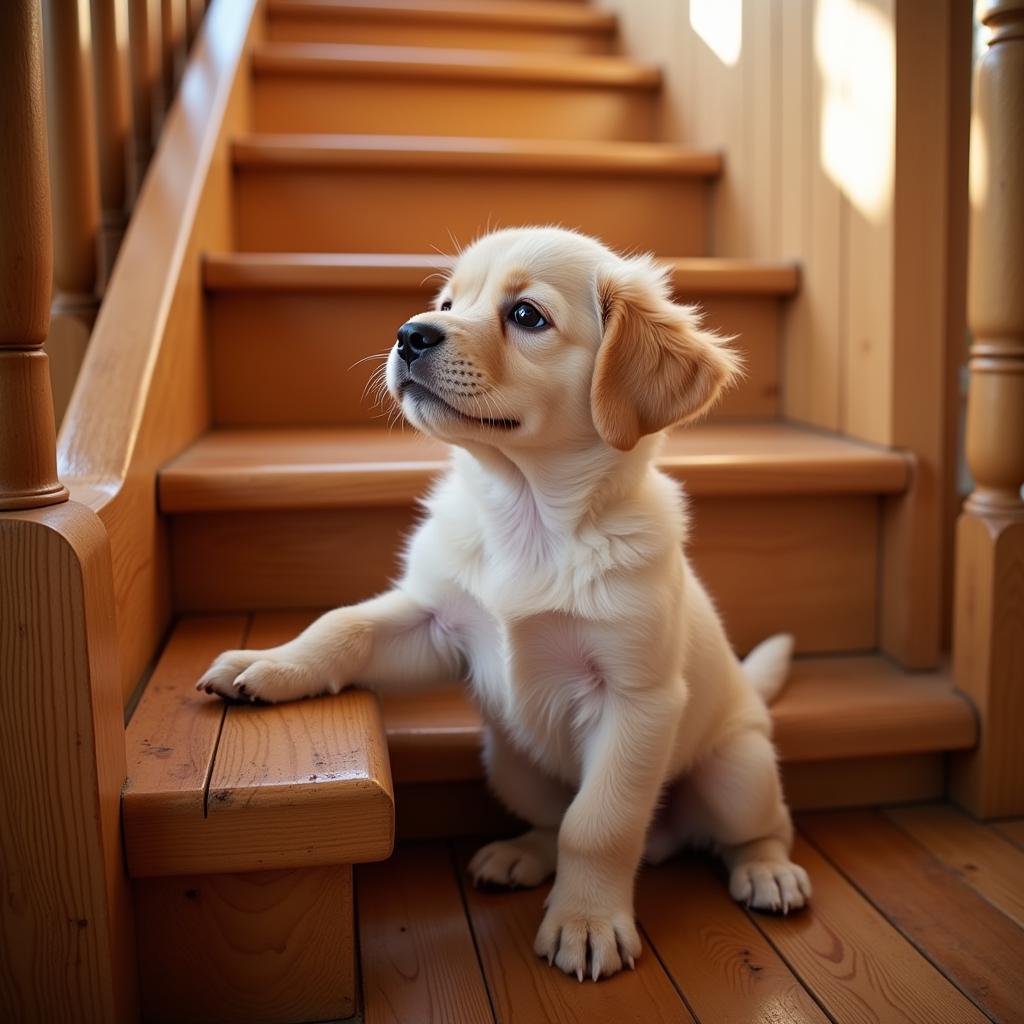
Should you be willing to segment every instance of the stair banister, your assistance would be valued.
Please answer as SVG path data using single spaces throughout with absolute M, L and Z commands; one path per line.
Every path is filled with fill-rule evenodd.
M 0 435 L 0 511 L 41 507 L 67 501 L 68 493 L 57 479 L 55 428 L 48 359 L 42 348 L 49 329 L 52 267 L 50 200 L 47 163 L 46 119 L 41 64 L 42 43 L 38 10 L 30 0 L 14 0 L 0 5 L 0 35 L 5 49 L 0 62 L 0 137 L 8 141 L 0 155 Z
M 988 816 L 1024 814 L 1024 761 L 1019 739 L 1024 722 L 1024 504 L 1020 492 L 1024 481 L 1024 0 L 981 0 L 977 15 L 990 36 L 977 65 L 972 114 L 968 319 L 972 334 L 966 432 L 966 458 L 976 485 L 962 510 L 957 529 L 954 628 L 954 672 L 958 684 L 975 702 L 981 719 L 981 741 L 977 750 L 956 763 L 952 786 L 957 799 L 975 813 Z

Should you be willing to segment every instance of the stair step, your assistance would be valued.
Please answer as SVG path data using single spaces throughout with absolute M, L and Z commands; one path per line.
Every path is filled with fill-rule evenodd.
M 497 126 L 510 135 L 523 137 L 644 140 L 654 137 L 660 71 L 621 57 L 508 52 L 496 50 L 305 43 L 264 43 L 253 54 L 254 127 L 258 132 L 353 133 L 364 132 L 492 136 Z
M 212 413 L 216 426 L 309 426 L 368 424 L 381 413 L 364 396 L 370 376 L 379 362 L 372 357 L 386 350 L 399 324 L 431 306 L 438 287 L 437 272 L 451 263 L 438 255 L 346 254 L 229 254 L 207 256 L 204 267 L 210 327 Z M 701 303 L 708 325 L 737 339 L 735 344 L 744 357 L 745 380 L 727 393 L 714 415 L 715 420 L 772 417 L 779 412 L 780 301 L 795 293 L 800 276 L 795 264 L 779 261 L 680 258 L 667 260 L 678 300 Z
M 796 659 L 789 683 L 772 707 L 775 740 L 782 762 L 795 763 L 966 749 L 976 743 L 976 723 L 972 708 L 943 673 L 907 674 L 877 655 Z M 383 701 L 384 722 L 395 783 L 453 781 L 482 777 L 480 753 L 483 731 L 480 716 L 463 687 L 450 687 L 427 693 L 386 696 Z
M 394 44 L 436 46 L 451 46 L 574 53 L 607 53 L 613 45 L 616 29 L 615 15 L 576 3 L 554 2 L 488 2 L 484 0 L 270 0 L 266 7 L 268 35 L 272 41 Z
M 160 510 L 171 514 L 235 510 L 313 509 L 400 505 L 415 501 L 447 462 L 447 445 L 416 433 L 387 432 L 380 428 L 219 430 L 208 433 L 161 471 L 159 483 Z M 684 482 L 690 496 L 719 497 L 816 494 L 899 493 L 907 484 L 908 462 L 902 455 L 782 423 L 695 426 L 673 432 L 667 439 L 659 464 L 667 473 Z
M 541 223 L 574 227 L 599 237 L 614 248 L 702 256 L 707 252 L 706 189 L 722 170 L 719 153 L 657 143 L 390 135 L 296 135 L 262 134 L 234 141 L 236 249 L 252 252 L 425 252 L 452 248 L 453 240 L 467 241 L 491 228 Z
M 415 501 L 445 461 L 445 447 L 414 434 L 354 428 L 327 430 L 219 430 L 209 434 L 165 468 L 160 477 L 159 500 L 171 523 L 175 606 L 192 612 L 249 608 L 303 608 L 355 602 L 386 588 L 397 571 L 402 542 L 419 515 Z M 910 467 L 903 456 L 778 423 L 706 426 L 678 432 L 667 444 L 663 464 L 670 473 L 684 479 L 692 496 L 690 556 L 721 610 L 734 645 L 744 651 L 773 631 L 792 631 L 802 653 L 868 650 L 876 648 L 880 496 L 903 489 Z

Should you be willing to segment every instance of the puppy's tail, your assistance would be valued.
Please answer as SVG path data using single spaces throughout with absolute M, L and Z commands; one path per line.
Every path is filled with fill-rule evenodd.
M 791 634 L 777 634 L 763 641 L 752 650 L 742 662 L 744 672 L 754 688 L 766 703 L 770 704 L 781 691 L 787 679 L 793 653 L 794 639 Z

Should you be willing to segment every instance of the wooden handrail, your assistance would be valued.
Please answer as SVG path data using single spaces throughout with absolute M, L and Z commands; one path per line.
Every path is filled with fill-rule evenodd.
M 958 523 L 954 639 L 954 671 L 958 684 L 975 700 L 981 719 L 981 745 L 957 767 L 953 788 L 961 802 L 980 815 L 1003 815 L 1024 813 L 1024 758 L 1020 757 L 1019 736 L 1024 723 L 1024 505 L 1024 313 L 1024 11 L 1024 0 L 981 0 L 977 14 L 989 33 L 987 49 L 978 62 L 972 110 L 971 205 L 968 299 L 968 317 L 974 340 L 970 350 L 966 456 L 975 484 Z
M 69 493 L 57 480 L 55 431 L 47 355 L 41 350 L 48 331 L 52 267 L 51 225 L 47 165 L 46 119 L 41 65 L 42 45 L 38 5 L 32 0 L 10 0 L 0 5 L 0 37 L 6 44 L 0 64 L 0 137 L 8 141 L 0 160 L 0 199 L 4 209 L 0 221 L 0 510 L 35 508 L 66 501 Z

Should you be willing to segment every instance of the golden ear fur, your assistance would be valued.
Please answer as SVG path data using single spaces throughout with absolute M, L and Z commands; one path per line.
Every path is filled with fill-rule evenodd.
M 592 417 L 599 433 L 611 446 L 624 451 L 631 450 L 642 437 L 699 416 L 713 405 L 722 390 L 741 373 L 741 357 L 727 346 L 730 340 L 701 329 L 698 309 L 672 303 L 665 273 L 648 258 L 622 260 L 598 273 L 598 288 L 604 323 L 604 336 L 598 352 L 591 390 Z

